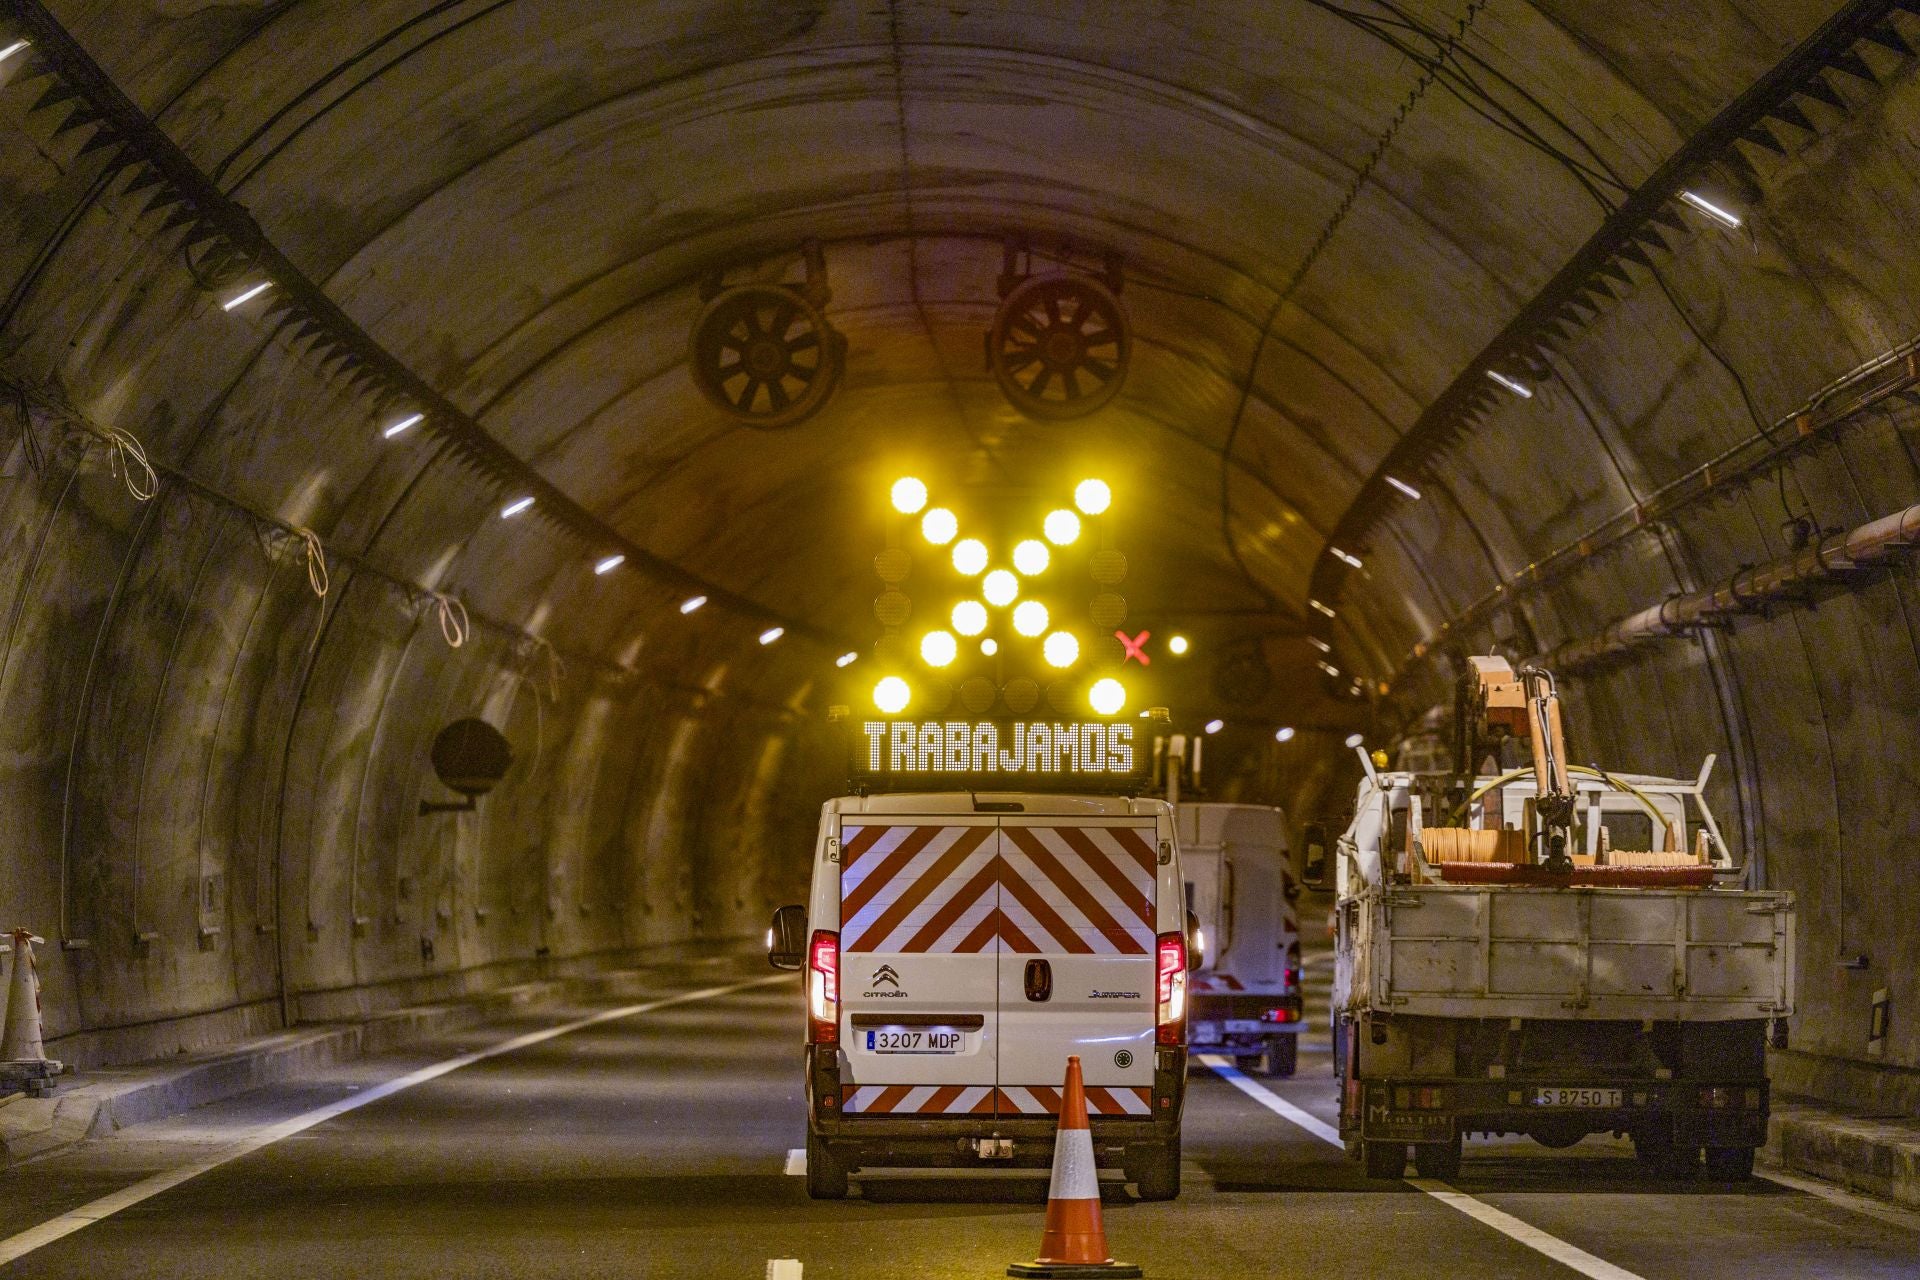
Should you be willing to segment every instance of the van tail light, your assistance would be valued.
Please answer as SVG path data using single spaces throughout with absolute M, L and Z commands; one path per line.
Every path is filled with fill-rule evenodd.
M 1157 942 L 1157 1017 L 1156 1042 L 1165 1045 L 1182 1045 L 1186 1043 L 1187 983 L 1187 952 L 1183 934 L 1177 932 L 1159 935 Z
M 838 934 L 832 931 L 816 930 L 812 935 L 808 956 L 808 1012 L 809 1044 L 837 1044 L 839 1036 L 840 974 Z
M 1293 1023 L 1299 1021 L 1301 1016 L 1298 1010 L 1287 1007 L 1279 1007 L 1266 1009 L 1262 1016 L 1262 1020 L 1270 1023 L 1283 1024 Z

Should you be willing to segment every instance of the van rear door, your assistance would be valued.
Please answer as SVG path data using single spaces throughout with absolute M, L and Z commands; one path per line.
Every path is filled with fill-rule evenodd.
M 1001 879 L 997 822 L 993 816 L 959 814 L 919 817 L 846 815 L 840 822 L 841 1042 L 845 1059 L 842 1108 L 845 1115 L 991 1115 L 995 1112 L 998 1040 L 995 1021 Z
M 1148 1116 L 1154 1074 L 1155 976 L 1158 841 L 1154 819 L 1032 816 L 1003 817 L 1000 832 L 1002 947 L 998 960 L 1000 1114 L 1056 1114 L 1068 1055 L 1080 1055 L 1091 1114 Z

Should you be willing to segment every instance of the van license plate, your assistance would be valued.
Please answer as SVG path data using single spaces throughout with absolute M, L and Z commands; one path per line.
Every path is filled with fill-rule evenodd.
M 964 1051 L 965 1033 L 958 1029 L 947 1027 L 927 1027 L 923 1028 L 879 1028 L 866 1031 L 866 1047 L 869 1052 L 893 1054 L 956 1054 Z
M 1534 1089 L 1533 1104 L 1537 1106 L 1579 1108 L 1617 1108 L 1621 1106 L 1623 1095 L 1620 1089 L 1561 1087 L 1557 1088 L 1538 1088 Z

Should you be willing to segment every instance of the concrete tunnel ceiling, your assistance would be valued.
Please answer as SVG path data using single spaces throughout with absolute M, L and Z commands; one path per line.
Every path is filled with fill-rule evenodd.
M 1444 696 L 1442 649 L 1497 644 L 1523 657 L 1590 637 L 1621 616 L 1796 549 L 1793 520 L 1844 530 L 1915 503 L 1911 413 L 1899 399 L 1687 506 L 1667 501 L 1698 464 L 1765 441 L 1818 391 L 1913 336 L 1916 271 L 1904 249 L 1916 172 L 1902 139 L 1920 113 L 1907 43 L 1920 25 L 1901 5 L 1310 2 L 1212 8 L 940 3 L 71 3 L 0 6 L 35 45 L 0 67 L 0 362 L 29 422 L 9 462 L 5 803 L 24 838 L 10 906 L 93 944 L 55 959 L 69 1033 L 189 1016 L 263 1017 L 275 994 L 480 982 L 532 957 L 579 958 L 677 936 L 750 934 L 801 877 L 811 809 L 833 784 L 818 722 L 845 688 L 833 657 L 870 646 L 882 493 L 903 468 L 953 493 L 1003 484 L 1057 490 L 1098 469 L 1118 490 L 1133 622 L 1197 638 L 1179 714 L 1230 720 L 1220 765 L 1236 790 L 1337 817 L 1351 772 L 1336 746 L 1354 728 L 1384 741 Z M 1920 958 L 1911 902 L 1861 892 L 1895 855 L 1869 836 L 1915 777 L 1914 579 L 1904 561 L 1833 603 L 1588 665 L 1572 685 L 1582 755 L 1683 773 L 1719 752 L 1718 800 L 1769 877 L 1804 894 L 1807 1078 L 1855 1070 L 1865 991 Z M 781 432 L 745 429 L 700 396 L 687 370 L 703 280 L 800 280 L 805 242 L 820 243 L 847 372 L 821 413 Z M 1135 354 L 1121 395 L 1089 418 L 1041 424 L 1012 410 L 981 361 L 1008 237 L 1043 271 L 1119 259 Z M 116 138 L 95 147 L 50 22 L 413 384 L 326 363 L 266 298 L 222 310 L 261 271 L 247 254 L 216 278 Z M 1850 17 L 1844 65 L 1806 64 L 1801 96 L 1679 176 L 1743 219 L 1735 230 L 1672 199 L 1554 344 L 1503 366 L 1530 397 L 1486 380 L 1485 352 L 1624 206 L 1811 39 Z M 524 767 L 474 820 L 416 819 L 432 730 L 472 710 L 505 726 Z M 163 473 L 160 497 L 135 503 L 106 465 L 108 427 L 132 433 Z M 383 439 L 428 390 L 512 464 L 490 471 L 440 423 Z M 1539 583 L 1526 570 L 1649 501 L 1663 516 Z M 512 466 L 529 468 L 575 516 L 499 521 Z M 460 598 L 475 622 L 466 646 L 443 644 L 434 592 Z M 1292 763 L 1270 741 L 1281 723 L 1308 730 Z M 1380 501 L 1400 459 L 1420 497 Z M 333 571 L 323 608 L 307 590 L 312 558 Z

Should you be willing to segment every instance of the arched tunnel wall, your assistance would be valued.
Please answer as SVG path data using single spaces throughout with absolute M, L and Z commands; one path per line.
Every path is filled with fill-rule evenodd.
M 1356 769 L 1338 745 L 1352 728 L 1384 740 L 1445 695 L 1444 670 L 1408 656 L 1500 583 L 1799 406 L 1824 384 L 1920 332 L 1920 271 L 1909 253 L 1920 93 L 1910 58 L 1874 53 L 1882 73 L 1738 184 L 1740 232 L 1692 222 L 1560 352 L 1532 399 L 1506 401 L 1419 477 L 1427 493 L 1374 530 L 1339 600 L 1332 658 L 1373 690 L 1357 701 L 1315 675 L 1309 570 L 1357 489 L 1426 404 L 1584 237 L 1600 212 L 1561 172 L 1436 93 L 1411 114 L 1354 218 L 1284 306 L 1278 292 L 1414 74 L 1401 62 L 1286 23 L 1130 31 L 902 4 L 874 10 L 691 5 L 665 35 L 551 17 L 552 67 L 519 28 L 441 33 L 426 72 L 367 81 L 259 154 L 244 194 L 266 234 L 403 359 L 542 472 L 650 548 L 839 636 L 869 631 L 864 495 L 875 457 L 949 457 L 966 484 L 1104 451 L 1163 509 L 1138 596 L 1273 677 L 1256 697 L 1227 678 L 1198 683 L 1191 704 L 1232 721 L 1208 751 L 1219 791 L 1338 819 Z M 578 539 L 540 518 L 497 520 L 501 494 L 443 439 L 393 449 L 379 435 L 392 409 L 244 312 L 228 315 L 175 228 L 35 103 L 46 82 L 0 79 L 0 369 L 20 405 L 0 404 L 0 921 L 36 927 L 55 1049 L 83 1064 L 213 1043 L 279 1023 L 486 986 L 664 943 L 746 937 L 802 891 L 817 802 L 836 787 L 822 638 L 767 647 L 719 603 L 682 615 L 685 584 L 637 573 L 600 580 Z M 1920 889 L 1910 874 L 1920 697 L 1914 562 L 1909 559 L 1567 677 L 1575 754 L 1625 768 L 1686 774 L 1718 752 L 1713 801 L 1766 882 L 1800 895 L 1799 1010 L 1777 1077 L 1794 1087 L 1920 1111 Z M 1897 400 L 1753 482 L 1690 505 L 1449 643 L 1533 655 L 1792 548 L 1789 514 L 1841 529 L 1920 501 L 1913 407 Z M 1583 5 L 1511 5 L 1473 47 L 1554 102 L 1629 179 L 1644 173 L 1828 15 L 1826 6 L 1699 3 L 1688 26 L 1722 33 L 1674 69 L 1644 56 L 1654 16 L 1600 18 Z M 57 15 L 205 170 L 244 152 L 286 94 L 382 36 L 394 13 L 69 4 Z M 978 363 L 1007 230 L 1125 250 L 1138 357 L 1115 408 L 1066 437 L 1015 418 Z M 826 416 L 784 436 L 735 428 L 691 393 L 683 358 L 704 272 L 779 278 L 806 236 L 825 240 L 849 373 Z M 420 816 L 433 732 L 466 713 L 502 727 L 518 762 L 475 814 Z M 130 431 L 162 471 L 158 497 L 137 499 L 107 429 Z M 434 592 L 465 600 L 473 630 L 451 647 Z M 1887 988 L 1895 1015 L 1884 1043 L 1866 1043 L 1868 1001 Z M 1344 66 L 1351 72 L 1279 84 L 1272 68 Z M 736 167 L 703 164 L 730 139 L 754 143 Z M 467 76 L 486 50 L 514 52 L 510 69 Z M 325 546 L 324 585 L 299 528 Z M 429 112 L 439 76 L 460 90 Z M 1151 168 L 1153 138 L 1179 154 Z

